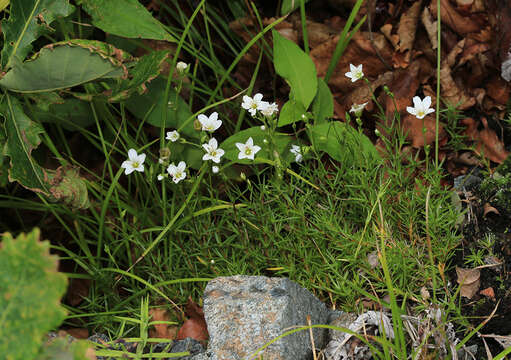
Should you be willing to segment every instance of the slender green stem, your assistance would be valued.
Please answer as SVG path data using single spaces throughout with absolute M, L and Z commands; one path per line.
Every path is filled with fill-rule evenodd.
M 437 76 L 436 99 L 436 109 L 435 132 L 435 165 L 437 169 L 439 165 L 438 161 L 439 149 L 439 129 L 440 107 L 440 87 L 441 57 L 441 0 L 437 0 Z

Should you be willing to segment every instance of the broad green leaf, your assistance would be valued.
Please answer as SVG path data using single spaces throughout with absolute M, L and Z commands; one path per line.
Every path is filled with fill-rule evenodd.
M 5 147 L 7 139 L 6 137 L 5 130 L 1 124 L 0 125 L 0 187 L 5 187 L 8 183 L 8 170 L 9 166 L 8 159 L 5 153 Z
M 370 164 L 374 165 L 380 158 L 380 156 L 369 138 L 355 129 L 345 123 L 334 121 L 312 126 L 310 134 L 312 135 L 311 142 L 317 151 L 322 151 L 326 152 L 334 159 L 345 164 L 345 166 L 357 166 L 364 167 Z
M 61 99 L 63 102 L 41 104 L 41 105 L 30 110 L 28 114 L 30 117 L 38 120 L 38 122 L 47 122 L 60 124 L 65 130 L 75 131 L 91 125 L 95 122 L 90 103 L 74 98 L 70 98 L 66 99 Z M 43 94 L 53 94 L 51 93 L 40 93 Z
M 204 154 L 204 150 L 195 146 L 188 144 L 184 144 L 178 142 L 170 144 L 170 148 L 171 152 L 170 157 L 170 161 L 177 164 L 181 161 L 185 161 L 187 166 L 195 169 L 199 169 L 203 163 L 202 158 Z
M 126 102 L 126 106 L 131 113 L 141 120 L 145 119 L 146 122 L 157 127 L 162 127 L 163 107 L 167 110 L 167 120 L 165 126 L 167 128 L 177 129 L 188 119 L 193 115 L 190 110 L 187 103 L 171 88 L 169 94 L 169 100 L 172 104 L 164 104 L 165 100 L 164 98 L 166 81 L 160 77 L 151 81 L 147 86 L 148 90 L 144 95 L 135 94 Z M 181 130 L 181 133 L 189 137 L 197 139 L 200 137 L 200 132 L 194 129 L 192 120 Z
M 114 102 L 129 98 L 133 93 L 137 92 L 141 95 L 147 91 L 147 84 L 158 76 L 161 72 L 169 53 L 164 50 L 162 51 L 154 51 L 140 58 L 136 63 L 136 65 L 129 70 L 129 79 L 122 80 L 118 86 L 113 90 L 113 94 L 109 98 L 109 102 Z
M 314 100 L 312 104 L 312 110 L 316 124 L 324 122 L 333 116 L 334 107 L 332 94 L 327 84 L 322 78 L 318 78 L 318 91 Z
M 127 38 L 136 38 L 160 40 L 175 41 L 175 39 L 167 32 L 162 24 L 152 16 L 148 10 L 136 0 L 77 0 L 77 2 L 92 18 L 93 25 L 108 33 Z
M 294 123 L 303 120 L 301 115 L 304 115 L 306 111 L 304 107 L 301 104 L 294 100 L 290 99 L 283 106 L 280 112 L 278 123 L 279 127 Z
M 6 133 L 7 137 L 6 150 L 6 154 L 10 159 L 9 181 L 17 181 L 25 187 L 33 191 L 41 193 L 47 196 L 50 196 L 48 180 L 49 176 L 46 170 L 37 164 L 32 156 L 32 151 L 39 146 L 41 139 L 39 135 L 45 131 L 39 124 L 32 121 L 26 116 L 18 100 L 12 96 L 6 95 L 4 112 Z
M 261 130 L 260 126 L 256 126 L 241 131 L 227 138 L 219 147 L 225 151 L 224 157 L 229 160 L 244 164 L 261 163 L 258 159 L 271 159 L 273 158 L 270 153 L 270 147 L 269 143 L 270 139 L 267 131 Z M 255 154 L 255 159 L 253 160 L 244 159 L 240 160 L 238 158 L 239 150 L 236 146 L 236 143 L 245 143 L 251 137 L 252 137 L 254 145 L 260 146 L 261 150 Z M 277 150 L 284 159 L 289 151 L 286 152 L 291 141 L 291 137 L 287 134 L 275 133 L 275 139 Z M 265 144 L 265 140 L 269 142 Z
M 25 93 L 32 92 L 44 92 L 73 87 L 87 82 L 107 77 L 118 77 L 124 74 L 123 66 L 121 63 L 98 52 L 91 52 L 90 49 L 77 46 L 62 45 L 64 46 L 47 47 L 43 48 L 34 59 L 19 65 L 10 70 L 0 81 L 0 85 L 12 91 Z
M 282 1 L 281 10 L 281 15 L 285 15 L 293 11 L 299 7 L 300 5 L 300 0 L 284 0 Z M 304 0 L 304 3 L 306 3 L 310 0 Z
M 52 201 L 64 202 L 74 208 L 82 209 L 89 207 L 87 188 L 83 179 L 79 177 L 77 169 L 60 167 L 56 170 L 43 169 L 35 160 L 32 155 L 32 151 L 39 146 L 41 140 L 39 136 L 45 131 L 39 124 L 32 121 L 26 115 L 17 99 L 6 94 L 3 108 L 7 140 L 5 147 L 5 154 L 10 158 L 9 181 L 17 181 L 25 188 L 45 195 Z
M 46 241 L 40 241 L 40 232 L 37 228 L 28 234 L 20 234 L 15 240 L 10 233 L 3 233 L 0 250 L 0 302 L 0 353 L 6 360 L 34 359 L 38 353 L 44 337 L 47 332 L 59 326 L 65 317 L 66 311 L 60 304 L 60 299 L 66 290 L 67 282 L 66 277 L 57 271 L 58 259 L 56 255 L 50 255 L 50 243 Z
M 315 66 L 310 57 L 304 52 L 293 42 L 283 37 L 277 31 L 272 30 L 273 37 L 274 57 L 274 64 L 276 72 L 288 82 L 291 88 L 290 98 L 294 99 L 302 105 L 307 110 L 317 92 L 317 79 Z
M 70 5 L 68 0 L 16 0 L 11 3 L 9 20 L 2 21 L 1 25 L 4 36 L 4 46 L 1 53 L 2 59 L 1 63 L 4 69 L 8 69 L 13 66 L 22 62 L 31 50 L 33 42 L 42 35 L 48 32 L 51 23 L 58 17 L 66 17 L 74 11 L 74 6 Z

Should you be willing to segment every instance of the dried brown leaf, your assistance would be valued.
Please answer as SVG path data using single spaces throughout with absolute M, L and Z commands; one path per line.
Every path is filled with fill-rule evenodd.
M 495 300 L 495 293 L 493 288 L 491 287 L 487 287 L 489 288 L 484 289 L 479 292 L 480 294 L 493 300 L 494 298 Z
M 206 322 L 204 316 L 203 310 L 189 297 L 186 309 L 186 315 L 189 317 L 178 331 L 176 339 L 181 340 L 189 337 L 199 341 L 203 341 L 207 340 L 209 336 Z
M 485 203 L 484 206 L 483 216 L 485 216 L 490 213 L 493 213 L 497 215 L 500 215 L 500 212 L 494 207 L 489 204 L 491 203 Z
M 456 267 L 457 279 L 457 283 L 460 284 L 460 295 L 470 299 L 476 294 L 479 289 L 480 285 L 480 269 L 468 269 Z
M 411 7 L 405 12 L 401 16 L 398 28 L 397 33 L 399 37 L 399 51 L 402 52 L 408 51 L 412 49 L 415 38 L 416 31 L 419 20 L 421 6 L 422 4 L 422 0 L 418 1 L 415 1 Z
M 483 117 L 480 121 L 483 123 L 484 129 L 479 132 L 478 137 L 479 140 L 475 148 L 483 155 L 492 161 L 498 163 L 502 163 L 506 159 L 509 154 L 505 149 L 503 142 L 499 139 L 494 131 L 488 127 L 487 119 Z
M 458 86 L 454 80 L 451 73 L 451 68 L 445 60 L 442 63 L 440 74 L 441 88 L 441 94 L 443 99 L 447 102 L 454 105 L 460 104 L 456 109 L 464 110 L 474 105 L 476 103 L 475 98 L 469 96 L 464 89 Z
M 177 327 L 162 323 L 163 324 L 154 324 L 152 329 L 149 330 L 149 334 L 151 338 L 156 338 L 175 339 L 177 332 Z M 153 308 L 149 310 L 149 314 L 151 317 L 151 321 L 161 321 L 170 322 L 170 315 L 167 309 L 159 308 Z
M 474 16 L 468 16 L 460 14 L 450 3 L 449 0 L 441 0 L 441 19 L 442 23 L 446 24 L 453 30 L 458 34 L 463 36 L 469 33 L 478 32 L 482 27 L 482 22 L 480 17 Z M 437 0 L 432 0 L 429 7 L 432 14 L 435 19 L 437 16 Z
M 435 18 L 434 20 L 430 12 L 428 8 L 429 7 L 425 7 L 422 14 L 421 19 L 427 33 L 433 49 L 435 49 L 438 47 L 437 30 L 437 22 Z

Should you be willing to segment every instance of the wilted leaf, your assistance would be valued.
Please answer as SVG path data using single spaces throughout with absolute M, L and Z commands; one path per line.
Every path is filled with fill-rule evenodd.
M 478 292 L 480 285 L 480 270 L 476 268 L 474 269 L 468 269 L 456 267 L 457 279 L 457 283 L 460 284 L 460 295 L 470 299 Z
M 489 288 L 484 289 L 479 292 L 480 294 L 493 300 L 495 299 L 495 293 L 492 287 L 487 287 Z
M 67 16 L 73 12 L 74 6 L 70 5 L 68 0 L 21 0 L 12 2 L 10 8 L 10 15 L 8 21 L 2 21 L 1 27 L 4 35 L 4 43 L 1 55 L 2 59 L 1 63 L 5 70 L 22 62 L 31 50 L 33 42 L 42 35 L 48 32 L 49 26 L 57 17 L 63 17 Z
M 57 45 L 59 46 L 46 47 L 41 50 L 34 59 L 14 67 L 0 80 L 0 85 L 12 91 L 19 92 L 44 92 L 73 87 L 87 82 L 103 78 L 112 77 L 119 77 L 124 75 L 124 68 L 120 62 L 113 58 L 105 57 L 102 53 L 90 51 L 90 48 L 83 48 L 79 46 Z
M 304 52 L 293 42 L 281 36 L 277 31 L 273 30 L 274 64 L 276 72 L 285 79 L 290 84 L 291 90 L 290 97 L 298 102 L 306 109 L 308 108 L 316 94 L 317 90 L 317 84 L 316 69 L 310 57 Z
M 483 216 L 485 216 L 490 213 L 493 213 L 497 215 L 500 215 L 500 213 L 496 208 L 492 206 L 488 203 L 485 203 L 484 206 Z
M 156 322 L 167 322 L 165 323 L 161 323 L 153 324 L 154 329 L 149 329 L 149 334 L 151 338 L 158 338 L 175 339 L 178 330 L 176 326 L 170 326 L 170 318 L 169 314 L 167 310 L 162 308 L 153 308 L 149 310 L 149 314 L 151 317 L 151 323 Z
M 441 0 L 441 20 L 443 24 L 447 24 L 451 29 L 460 35 L 465 35 L 469 33 L 476 32 L 480 30 L 482 26 L 476 17 L 468 16 L 460 14 L 450 3 L 449 0 Z M 429 7 L 434 18 L 438 17 L 437 16 L 437 0 L 432 0 Z
M 149 11 L 136 0 L 78 0 L 77 2 L 92 18 L 92 24 L 107 33 L 128 38 L 136 38 L 160 40 L 175 41 L 175 39 L 168 33 L 160 22 L 153 17 Z
M 204 341 L 209 338 L 209 334 L 207 329 L 207 325 L 205 320 L 203 310 L 189 297 L 186 309 L 186 314 L 188 318 L 179 330 L 177 336 L 176 340 L 181 340 L 189 337 L 199 341 Z
M 30 234 L 20 234 L 15 240 L 10 233 L 3 233 L 0 251 L 0 306 L 2 310 L 0 332 L 0 352 L 7 360 L 22 359 L 34 359 L 43 341 L 43 336 L 50 330 L 58 326 L 65 319 L 65 310 L 60 304 L 60 300 L 66 289 L 66 277 L 57 271 L 58 257 L 49 254 L 49 241 L 40 241 L 40 233 L 39 229 L 34 229 Z

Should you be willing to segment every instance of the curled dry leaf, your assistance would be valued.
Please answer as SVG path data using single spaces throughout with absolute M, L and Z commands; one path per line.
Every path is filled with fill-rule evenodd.
M 495 293 L 493 288 L 491 287 L 487 287 L 489 288 L 484 289 L 479 292 L 480 294 L 493 300 L 495 299 Z
M 503 142 L 499 139 L 494 131 L 488 127 L 487 119 L 483 117 L 481 121 L 484 127 L 479 133 L 479 141 L 477 143 L 476 149 L 483 155 L 492 161 L 498 163 L 502 163 L 506 159 L 509 154 L 505 149 Z
M 442 98 L 447 102 L 453 105 L 459 104 L 456 109 L 464 110 L 474 105 L 476 101 L 473 97 L 468 96 L 463 88 L 460 88 L 452 77 L 451 70 L 447 62 L 443 60 L 440 73 L 441 85 L 441 90 Z
M 397 32 L 399 37 L 399 45 L 398 50 L 401 52 L 409 51 L 412 49 L 414 41 L 422 3 L 422 0 L 418 1 L 415 1 L 411 7 L 405 12 L 401 16 Z
M 203 311 L 190 297 L 186 306 L 186 314 L 189 318 L 187 319 L 179 330 L 177 334 L 177 340 L 181 340 L 189 337 L 199 341 L 206 341 L 209 336 L 206 323 Z
M 457 283 L 460 284 L 460 295 L 469 299 L 470 299 L 478 292 L 480 285 L 480 270 L 476 268 L 477 269 L 468 269 L 456 267 L 457 279 Z
M 446 24 L 454 31 L 459 35 L 465 35 L 469 33 L 476 32 L 480 30 L 483 24 L 483 18 L 476 16 L 469 16 L 460 14 L 450 3 L 449 0 L 441 0 L 441 19 L 442 23 Z M 437 0 L 432 0 L 429 7 L 432 14 L 435 19 L 437 16 Z
M 65 333 L 77 339 L 86 339 L 89 337 L 89 333 L 88 329 L 84 328 L 70 328 L 62 331 L 66 332 Z
M 432 49 L 437 49 L 438 45 L 437 32 L 437 23 L 436 19 L 434 19 L 431 13 L 427 7 L 425 7 L 422 14 L 421 19 L 423 24 L 425 28 L 432 46 Z
M 484 204 L 484 208 L 483 215 L 485 216 L 490 213 L 493 213 L 497 215 L 500 215 L 500 213 L 496 208 L 492 206 L 488 203 L 486 203 Z

